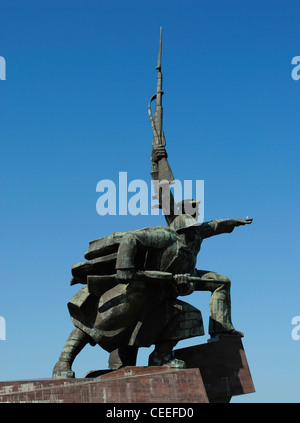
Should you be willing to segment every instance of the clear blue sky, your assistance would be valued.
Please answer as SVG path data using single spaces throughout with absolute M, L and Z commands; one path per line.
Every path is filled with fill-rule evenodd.
M 71 265 L 83 260 L 89 241 L 115 231 L 164 224 L 163 216 L 99 216 L 96 211 L 96 183 L 103 179 L 118 180 L 119 171 L 128 171 L 128 180 L 143 179 L 150 182 L 150 160 L 152 133 L 147 114 L 147 105 L 156 88 L 156 70 L 159 29 L 163 25 L 164 126 L 170 162 L 177 179 L 205 180 L 205 219 L 253 217 L 253 225 L 237 228 L 234 232 L 205 240 L 197 262 L 197 268 L 214 270 L 231 278 L 233 323 L 246 334 L 243 341 L 257 393 L 237 398 L 233 402 L 300 402 L 299 342 L 292 339 L 292 317 L 300 315 L 299 262 L 299 119 L 300 81 L 291 79 L 292 57 L 300 55 L 299 6 L 298 0 L 196 1 L 187 0 L 67 1 L 2 0 L 0 14 L 0 56 L 5 58 L 7 66 L 6 81 L 0 81 L 1 199 L 1 274 L 0 315 L 6 319 L 6 341 L 0 341 L 0 380 L 9 380 L 50 377 L 63 345 L 72 327 L 66 305 L 79 286 L 69 287 Z M 97 347 L 86 347 L 73 364 L 77 377 L 83 377 L 90 369 L 107 368 L 108 353 Z M 209 293 L 195 293 L 188 299 L 203 312 L 206 336 L 181 343 L 178 347 L 206 342 L 207 337 Z M 149 350 L 141 350 L 138 363 L 146 366 Z

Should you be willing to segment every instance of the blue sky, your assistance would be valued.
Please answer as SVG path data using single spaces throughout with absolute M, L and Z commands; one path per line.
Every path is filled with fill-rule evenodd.
M 118 181 L 118 172 L 127 172 L 128 180 L 141 179 L 150 182 L 150 160 L 152 133 L 147 113 L 148 101 L 155 92 L 159 27 L 163 25 L 163 85 L 164 127 L 169 157 L 175 178 L 205 181 L 205 219 L 253 217 L 253 225 L 236 228 L 233 233 L 210 238 L 203 243 L 197 265 L 198 269 L 211 269 L 232 279 L 232 311 L 235 327 L 245 333 L 243 342 L 257 392 L 232 400 L 236 402 L 300 402 L 299 342 L 292 339 L 292 318 L 300 314 L 298 263 L 299 257 L 299 114 L 300 82 L 292 79 L 292 57 L 300 55 L 299 32 L 300 5 L 297 0 L 249 1 L 134 0 L 120 1 L 32 1 L 2 0 L 0 14 L 0 55 L 6 59 L 6 81 L 0 80 L 1 202 L 1 279 L 0 314 L 6 320 L 6 341 L 0 341 L 0 380 L 48 378 L 72 327 L 66 305 L 79 286 L 69 287 L 71 265 L 81 261 L 90 241 L 115 231 L 165 224 L 163 216 L 99 216 L 96 211 L 96 184 L 103 179 Z M 76 376 L 81 378 L 91 369 L 107 368 L 108 354 L 97 347 L 86 347 L 73 364 Z M 179 343 L 178 348 L 207 341 L 209 293 L 193 293 L 188 300 L 203 312 L 206 336 Z M 142 349 L 137 363 L 145 366 L 151 349 Z

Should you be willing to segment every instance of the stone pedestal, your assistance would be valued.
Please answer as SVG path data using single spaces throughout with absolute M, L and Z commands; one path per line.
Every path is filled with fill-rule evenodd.
M 210 402 L 229 402 L 232 396 L 256 392 L 253 383 L 246 357 L 241 338 L 237 336 L 227 336 L 223 335 L 204 344 L 181 349 L 175 351 L 176 358 L 184 360 L 188 368 L 199 368 L 202 379 Z
M 19 403 L 23 402 L 30 403 L 167 403 L 179 404 L 186 403 L 229 402 L 232 396 L 255 392 L 242 343 L 240 338 L 224 336 L 215 341 L 200 345 L 176 350 L 175 356 L 185 361 L 188 369 L 174 370 L 166 366 L 158 367 L 127 367 L 114 371 L 97 371 L 91 372 L 83 379 L 38 380 L 26 381 L 0 382 L 0 402 Z

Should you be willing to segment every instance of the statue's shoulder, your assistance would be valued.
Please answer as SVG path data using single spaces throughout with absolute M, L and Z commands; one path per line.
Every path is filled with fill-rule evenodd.
M 109 254 L 117 252 L 119 244 L 126 233 L 129 233 L 126 231 L 121 232 L 115 232 L 109 235 L 99 238 L 93 240 L 89 242 L 89 246 L 84 256 L 88 260 L 90 260 L 100 256 Z

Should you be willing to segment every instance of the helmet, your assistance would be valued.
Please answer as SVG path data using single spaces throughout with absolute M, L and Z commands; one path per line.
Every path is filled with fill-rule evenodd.
M 196 219 L 189 215 L 187 215 L 183 214 L 185 215 L 180 215 L 176 217 L 170 225 L 170 228 L 177 232 L 179 232 L 191 227 L 196 226 L 200 225 L 199 224 L 196 220 Z

